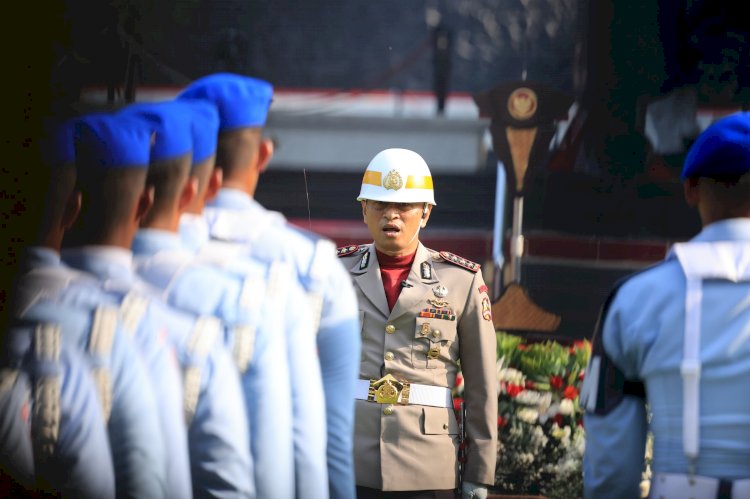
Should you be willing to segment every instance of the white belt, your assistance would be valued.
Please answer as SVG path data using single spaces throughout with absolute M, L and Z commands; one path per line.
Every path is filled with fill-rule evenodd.
M 419 384 L 399 381 L 389 374 L 379 380 L 357 380 L 355 398 L 359 400 L 366 400 L 374 403 L 408 405 L 422 405 L 449 408 L 453 407 L 451 389 L 444 387 Z
M 683 474 L 655 473 L 651 481 L 649 499 L 683 499 L 687 498 L 702 499 L 718 499 L 720 479 L 698 476 L 691 476 Z M 750 498 L 750 479 L 743 479 L 731 481 L 731 499 L 745 499 Z

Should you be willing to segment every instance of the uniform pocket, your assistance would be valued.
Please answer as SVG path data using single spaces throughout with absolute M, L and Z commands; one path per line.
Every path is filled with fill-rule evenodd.
M 457 435 L 459 431 L 457 422 L 452 410 L 447 408 L 429 407 L 422 407 L 422 418 L 423 424 L 422 426 L 423 434 L 428 435 Z
M 412 363 L 415 368 L 429 369 L 444 368 L 446 364 L 454 361 L 451 348 L 457 338 L 456 322 L 442 319 L 418 317 L 416 321 L 412 352 Z

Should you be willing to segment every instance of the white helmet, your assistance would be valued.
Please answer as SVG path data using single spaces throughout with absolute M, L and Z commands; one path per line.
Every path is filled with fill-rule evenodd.
M 410 150 L 394 148 L 381 151 L 370 161 L 364 174 L 360 193 L 357 201 L 368 200 L 403 203 L 428 203 L 435 206 L 432 177 L 428 166 L 420 155 Z

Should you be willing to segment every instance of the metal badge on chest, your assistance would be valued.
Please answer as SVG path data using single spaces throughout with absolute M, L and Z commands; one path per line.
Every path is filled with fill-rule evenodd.
M 420 317 L 426 317 L 454 321 L 456 320 L 456 316 L 454 312 L 450 307 L 449 301 L 445 300 L 448 294 L 448 290 L 444 285 L 438 284 L 432 290 L 435 297 L 426 300 L 433 307 L 423 309 L 419 314 Z

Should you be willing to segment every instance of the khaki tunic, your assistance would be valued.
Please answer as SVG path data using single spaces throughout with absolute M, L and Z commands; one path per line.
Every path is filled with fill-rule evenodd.
M 454 386 L 460 358 L 465 383 L 466 427 L 469 444 L 464 480 L 493 485 L 497 451 L 497 409 L 496 338 L 489 310 L 489 297 L 480 272 L 470 270 L 449 261 L 420 243 L 411 269 L 393 311 L 389 312 L 374 245 L 361 246 L 356 251 L 341 257 L 344 265 L 350 271 L 358 296 L 362 334 L 362 351 L 359 375 L 361 379 L 378 379 L 388 373 L 409 382 L 450 388 Z M 358 485 L 387 491 L 441 489 L 451 489 L 457 486 L 457 456 L 459 430 L 453 409 L 416 405 L 392 405 L 392 413 L 383 410 L 388 406 L 357 399 L 354 447 L 356 481 Z M 448 289 L 444 299 L 455 316 L 455 320 L 418 317 L 421 310 L 435 307 L 426 300 L 438 298 L 432 290 L 441 285 Z M 429 349 L 439 349 L 438 358 L 428 358 Z

